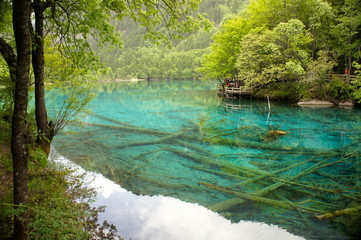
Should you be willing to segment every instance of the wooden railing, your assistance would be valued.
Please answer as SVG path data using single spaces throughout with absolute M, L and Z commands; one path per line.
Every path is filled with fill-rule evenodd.
M 357 75 L 343 74 L 328 74 L 326 80 L 339 79 L 343 80 L 345 83 L 350 84 L 351 84 L 351 81 L 355 80 L 357 77 Z
M 253 94 L 253 88 L 251 87 L 226 87 L 225 90 L 226 93 L 238 94 L 243 95 L 249 95 Z
M 221 93 L 225 95 L 243 95 L 241 96 L 248 95 L 252 95 L 253 93 L 253 87 L 247 87 L 243 86 L 239 87 L 230 87 L 220 84 L 217 85 L 217 86 L 219 93 Z

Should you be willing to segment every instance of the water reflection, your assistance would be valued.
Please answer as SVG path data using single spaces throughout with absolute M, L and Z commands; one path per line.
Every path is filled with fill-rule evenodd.
M 242 221 L 238 223 L 232 223 L 221 216 L 197 204 L 187 203 L 174 198 L 159 196 L 138 196 L 124 189 L 100 174 L 87 172 L 91 180 L 90 186 L 98 188 L 98 197 L 93 206 L 107 206 L 106 210 L 100 217 L 100 221 L 106 220 L 116 225 L 119 233 L 127 239 L 138 240 L 221 240 L 237 240 L 241 239 L 248 240 L 299 240 L 304 238 L 292 235 L 285 230 L 278 227 L 261 223 Z M 53 152 L 54 161 L 59 162 L 67 166 L 71 166 L 81 172 L 85 171 L 70 161 L 61 156 L 57 155 Z

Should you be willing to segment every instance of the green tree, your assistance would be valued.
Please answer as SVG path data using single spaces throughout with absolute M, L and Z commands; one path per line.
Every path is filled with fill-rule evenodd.
M 202 65 L 203 66 L 197 69 L 203 74 L 205 79 L 212 79 L 229 78 L 238 79 L 239 71 L 235 65 L 236 61 L 240 48 L 240 42 L 243 37 L 249 32 L 250 27 L 246 19 L 231 14 L 221 27 L 219 31 L 213 36 L 213 41 L 214 41 L 211 45 L 211 52 L 205 55 Z
M 136 68 L 131 70 L 129 65 L 121 69 L 115 65 L 116 59 L 122 59 L 124 54 L 128 54 L 129 51 L 133 51 L 134 56 L 139 54 L 139 47 L 155 47 L 143 38 L 144 28 L 127 17 L 124 17 L 122 21 L 116 22 L 117 26 L 117 29 L 122 29 L 122 33 L 125 48 L 132 48 L 125 51 L 116 49 L 112 50 L 112 54 L 108 54 L 103 48 L 97 48 L 95 52 L 100 53 L 102 59 L 107 66 L 112 69 L 107 73 L 115 78 L 125 78 L 123 73 L 130 71 L 136 72 L 140 69 Z M 198 12 L 205 15 L 209 20 L 212 23 L 217 27 L 223 21 L 225 14 L 236 13 L 248 3 L 248 0 L 203 0 L 200 5 Z M 203 52 L 209 52 L 205 49 L 210 45 L 212 32 L 214 32 L 216 28 L 212 29 L 214 30 L 208 31 L 201 30 L 190 34 L 189 33 L 183 34 L 184 39 L 172 38 L 172 44 L 176 49 L 169 50 L 167 46 L 161 45 L 155 46 L 165 52 L 174 52 L 179 51 L 183 57 L 185 51 L 204 49 Z M 191 71 L 195 74 L 192 75 L 200 76 L 200 73 L 195 73 L 195 69 L 189 69 L 183 72 L 188 76 L 181 76 L 179 75 L 182 71 L 166 69 L 167 74 L 161 74 L 169 78 L 169 76 L 177 76 L 177 79 L 181 79 L 188 78 Z M 199 63 L 193 65 L 195 68 L 199 67 Z M 161 26 L 160 29 L 162 30 L 167 26 Z M 158 69 L 159 73 L 165 73 L 159 69 Z M 167 59 L 161 59 L 164 60 L 166 65 Z M 124 57 L 125 60 L 130 56 Z
M 329 48 L 331 40 L 329 32 L 332 25 L 333 16 L 332 7 L 326 2 L 322 0 L 284 0 L 280 1 L 276 0 L 254 0 L 242 11 L 238 14 L 225 20 L 221 27 L 214 35 L 210 54 L 205 56 L 202 66 L 199 70 L 205 75 L 205 78 L 215 79 L 220 78 L 231 78 L 238 79 L 239 71 L 236 66 L 236 62 L 241 44 L 241 39 L 252 30 L 258 28 L 271 30 L 276 27 L 279 23 L 288 21 L 292 19 L 299 19 L 304 25 L 306 29 L 312 33 L 313 41 L 311 49 L 315 57 L 317 52 L 322 49 Z
M 241 42 L 241 46 L 236 65 L 242 74 L 241 79 L 245 81 L 246 85 L 261 84 L 266 84 L 275 81 L 295 81 L 303 77 L 306 72 L 306 68 L 310 60 L 310 55 L 308 52 L 308 46 L 312 40 L 310 33 L 305 28 L 301 21 L 294 19 L 284 23 L 280 23 L 272 30 L 255 29 L 245 36 Z
M 13 38 L 12 19 L 12 6 L 10 1 L 0 0 L 0 13 L 1 11 L 0 18 L 0 53 L 7 65 L 9 70 L 9 73 L 13 83 L 15 83 L 16 69 L 16 55 L 13 47 L 14 43 Z M 9 84 L 4 84 L 7 85 Z M 10 87 L 12 86 L 7 86 Z
M 339 54 L 340 64 L 351 71 L 353 67 L 353 62 L 355 61 L 360 62 L 361 54 L 360 45 L 361 47 L 361 2 L 358 0 L 345 0 L 343 5 L 339 9 L 336 20 L 336 24 L 332 30 L 332 34 L 334 37 L 334 50 Z

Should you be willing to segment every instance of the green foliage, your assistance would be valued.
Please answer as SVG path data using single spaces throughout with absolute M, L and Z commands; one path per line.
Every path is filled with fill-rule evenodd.
M 12 215 L 19 215 L 25 212 L 29 214 L 30 218 L 29 229 L 29 239 L 34 239 L 39 240 L 44 239 L 77 239 L 81 240 L 86 239 L 123 239 L 117 235 L 115 226 L 106 222 L 102 224 L 98 223 L 98 214 L 104 211 L 104 207 L 95 208 L 90 206 L 96 195 L 95 190 L 88 187 L 84 182 L 84 175 L 75 172 L 60 165 L 54 163 L 50 166 L 42 166 L 41 162 L 44 157 L 44 154 L 33 150 L 29 168 L 29 189 L 30 193 L 29 202 L 26 206 L 18 208 L 13 208 L 11 191 L 4 198 L 0 199 L 0 232 L 3 237 L 10 236 L 11 230 Z M 4 175 L 5 163 L 11 164 L 11 159 L 0 155 L 0 164 L 2 168 L 0 175 L 3 179 Z M 3 194 L 5 190 L 1 188 Z
M 326 2 L 319 0 L 310 0 L 304 1 L 298 0 L 288 1 L 290 0 L 278 1 L 255 0 L 250 3 L 238 16 L 234 16 L 225 20 L 223 24 L 214 36 L 214 43 L 212 44 L 211 53 L 205 56 L 204 61 L 200 70 L 206 77 L 211 79 L 226 78 L 238 78 L 238 74 L 244 75 L 236 66 L 236 61 L 239 55 L 243 50 L 239 51 L 243 45 L 241 41 L 250 31 L 259 33 L 260 29 L 267 30 L 271 30 L 281 23 L 287 22 L 292 19 L 299 19 L 303 24 L 305 29 L 312 33 L 312 37 L 317 44 L 325 39 L 328 33 L 323 23 L 328 23 L 332 16 L 332 9 Z M 286 75 L 290 75 L 290 77 L 296 77 L 303 74 L 303 62 L 295 61 L 290 61 L 286 66 Z M 278 75 L 283 69 L 276 68 L 271 67 L 265 75 Z M 285 30 L 278 26 L 280 33 Z M 313 44 L 312 51 L 317 50 Z M 309 41 L 305 39 L 298 39 L 302 41 Z M 253 72 L 249 78 L 254 77 Z M 297 38 L 292 40 L 297 43 Z M 291 32 L 288 36 L 292 38 Z M 272 51 L 272 48 L 267 51 Z M 292 52 L 287 53 L 292 55 Z M 281 48 L 280 51 L 285 50 Z M 255 60 L 253 58 L 250 62 Z M 297 49 L 295 49 L 298 55 Z
M 211 46 L 210 53 L 204 57 L 200 70 L 207 78 L 220 79 L 224 78 L 243 79 L 248 85 L 255 84 L 266 84 L 270 82 L 294 81 L 300 90 L 299 95 L 305 97 L 313 97 L 332 98 L 336 96 L 341 99 L 349 98 L 347 87 L 334 83 L 325 83 L 326 75 L 335 71 L 339 72 L 346 68 L 354 72 L 352 62 L 360 59 L 361 53 L 359 48 L 360 44 L 361 8 L 358 0 L 336 1 L 314 0 L 252 0 L 245 9 L 234 16 L 225 20 L 213 37 L 214 42 Z
M 237 13 L 244 8 L 244 6 L 250 1 L 246 0 L 203 0 L 200 5 L 200 7 L 199 12 L 204 13 L 206 14 L 207 18 L 208 18 L 217 25 L 221 23 L 223 21 L 223 17 L 228 14 L 235 14 Z
M 47 166 L 48 162 L 48 157 L 46 153 L 40 148 L 32 148 L 34 149 L 30 149 L 30 161 L 32 161 L 36 167 L 43 168 L 45 168 Z
M 299 86 L 302 86 L 299 93 L 302 99 L 312 99 L 316 98 L 320 99 L 340 101 L 354 101 L 360 103 L 361 96 L 361 92 L 360 75 L 357 75 L 357 77 L 349 83 L 345 82 L 345 79 L 339 77 L 335 77 L 329 81 L 327 74 L 331 72 L 334 65 L 335 65 L 335 61 L 331 59 L 327 52 L 321 52 L 319 58 L 312 63 L 309 67 L 308 75 L 306 77 Z M 359 65 L 355 63 L 354 67 L 359 70 Z M 356 74 L 359 74 L 359 71 L 355 71 Z
M 2 35 L 6 32 L 12 32 L 11 22 L 12 20 L 12 8 L 11 1 L 5 0 L 0 0 L 0 33 L 1 31 L 0 37 L 5 37 Z
M 109 50 L 107 47 L 98 47 L 93 41 L 92 46 L 101 57 L 101 59 L 109 68 L 104 78 L 119 78 L 123 79 L 136 78 L 165 78 L 188 79 L 199 78 L 208 71 L 198 72 L 194 70 L 200 66 L 197 52 L 208 53 L 208 47 L 211 41 L 210 36 L 215 29 L 209 31 L 197 28 L 191 33 L 183 33 L 181 37 L 171 37 L 172 44 L 175 48 L 168 49 L 166 44 L 158 44 L 154 46 L 154 42 L 147 40 L 150 38 L 144 39 L 144 35 L 148 30 L 133 18 L 125 17 L 121 22 L 113 21 L 117 28 L 122 30 L 122 38 L 124 42 L 124 50 L 118 49 Z M 204 15 L 217 26 L 223 20 L 225 15 L 238 12 L 248 1 L 222 0 L 204 0 L 200 5 L 198 12 Z M 185 58 L 183 66 L 181 61 L 174 66 L 168 61 L 172 58 L 166 55 L 180 56 L 180 58 Z M 160 62 L 158 63 L 149 63 L 149 48 L 154 52 L 154 57 L 150 60 Z M 167 27 L 161 24 L 157 29 L 161 34 Z M 189 61 L 193 56 L 197 60 L 191 65 Z M 160 50 L 165 55 L 157 55 Z M 168 69 L 174 67 L 177 69 Z
M 55 134 L 59 133 L 66 126 L 75 123 L 82 115 L 86 110 L 85 106 L 93 99 L 94 95 L 91 91 L 93 84 L 89 80 L 86 84 L 75 81 L 71 82 L 69 81 L 57 85 L 57 88 L 50 91 L 51 97 L 57 98 L 61 98 L 61 101 L 57 101 L 53 100 L 52 103 L 59 102 L 62 104 L 58 105 L 51 106 L 51 111 L 49 111 L 49 116 L 53 119 L 54 127 Z
M 205 50 L 201 49 L 193 49 L 186 51 L 179 51 L 172 49 L 163 50 L 159 46 L 147 47 L 138 48 L 137 51 L 132 50 L 126 51 L 118 58 L 117 63 L 118 67 L 109 74 L 114 74 L 117 78 L 128 79 L 134 78 L 143 79 L 196 79 L 200 77 L 199 73 L 195 72 L 196 67 L 200 66 L 200 59 Z
M 334 67 L 335 67 L 336 63 L 334 60 L 334 58 L 329 51 L 324 51 L 324 50 L 318 52 L 318 57 L 307 65 L 307 73 L 302 81 L 302 82 L 310 84 L 311 86 L 324 83 L 323 82 L 323 78 L 324 80 L 327 76 L 327 75 L 332 73 Z
M 12 105 L 13 101 L 12 96 L 13 83 L 11 81 L 8 68 L 4 60 L 5 59 L 0 58 L 0 108 L 4 113 L 5 114 L 9 114 L 11 113 Z
M 302 92 L 299 85 L 294 83 L 295 82 L 279 82 L 277 83 L 270 83 L 264 86 L 255 93 L 257 98 L 258 97 L 263 98 L 263 97 L 268 96 L 270 99 L 277 100 L 297 101 L 300 97 L 300 94 L 302 94 Z
M 56 46 L 51 40 L 50 38 L 46 38 L 44 43 L 45 47 L 44 59 L 45 61 L 45 80 L 50 83 L 60 85 L 70 81 L 74 83 L 77 81 L 78 85 L 86 80 L 93 80 L 92 76 L 92 72 L 98 70 L 100 66 L 95 58 L 83 58 L 85 57 L 77 58 L 75 57 L 69 58 L 61 53 L 61 48 L 66 46 L 60 45 Z
M 104 210 L 104 207 L 95 208 L 90 206 L 96 197 L 95 190 L 88 187 L 85 180 L 84 175 L 75 172 L 61 165 L 48 162 L 46 154 L 40 148 L 30 148 L 29 177 L 29 201 L 27 205 L 15 209 L 13 203 L 12 180 L 12 163 L 10 154 L 3 153 L 4 146 L 9 146 L 11 130 L 10 121 L 4 119 L 4 114 L 2 109 L 0 109 L 0 177 L 1 181 L 0 190 L 0 235 L 2 239 L 11 236 L 13 216 L 16 215 L 20 216 L 26 211 L 29 215 L 29 239 L 65 239 L 123 239 L 116 235 L 116 229 L 113 225 L 106 222 L 100 224 L 98 220 L 98 214 Z M 33 118 L 29 121 L 35 121 Z
M 352 86 L 351 86 L 340 79 L 333 79 L 329 84 L 329 91 L 332 98 L 340 100 L 348 100 L 352 99 Z
M 29 234 L 29 239 L 98 239 L 97 236 L 102 235 L 107 235 L 104 239 L 121 239 L 114 234 L 116 230 L 113 225 L 104 231 L 110 230 L 107 234 L 99 230 L 101 226 L 97 221 L 99 212 L 104 211 L 104 208 L 94 208 L 90 206 L 95 196 L 95 191 L 84 184 L 84 175 L 75 174 L 72 170 L 57 166 L 45 167 L 40 167 L 38 159 L 30 167 L 30 179 L 29 188 L 31 197 L 29 201 L 29 211 L 30 215 Z M 38 157 L 43 158 L 39 154 Z
M 315 88 L 313 88 L 313 85 L 309 85 L 311 84 L 301 82 L 301 83 L 298 84 L 297 89 L 297 93 L 299 97 L 299 99 L 306 100 L 316 99 L 318 98 L 314 93 Z
M 12 90 L 9 74 L 9 72 L 4 68 L 1 67 L 5 65 L 1 65 L 2 61 L 2 59 L 0 59 L 0 144 L 3 142 L 10 142 L 11 135 L 10 126 L 11 122 L 12 110 L 12 95 L 11 88 Z
M 325 37 L 328 33 L 326 27 L 321 23 L 329 23 L 332 16 L 332 9 L 326 2 L 319 0 L 310 0 L 304 1 L 298 0 L 288 1 L 290 0 L 278 1 L 255 0 L 250 2 L 246 9 L 241 12 L 239 16 L 235 16 L 227 19 L 218 31 L 214 36 L 214 41 L 210 54 L 206 55 L 200 71 L 205 74 L 205 78 L 238 78 L 238 74 L 243 75 L 236 66 L 236 61 L 240 52 L 242 38 L 248 34 L 251 30 L 260 31 L 255 29 L 271 30 L 281 23 L 286 22 L 292 19 L 298 19 L 304 24 L 304 28 L 310 31 L 313 35 L 314 42 L 325 42 Z M 291 61 L 286 65 L 289 77 L 294 77 L 302 75 L 302 70 L 299 62 Z M 268 72 L 264 75 L 278 75 L 281 70 L 277 67 L 268 69 Z M 317 48 L 313 45 L 313 51 Z
M 246 85 L 261 85 L 276 81 L 295 81 L 301 78 L 305 73 L 306 67 L 310 59 L 307 49 L 308 44 L 312 41 L 309 32 L 305 30 L 301 21 L 294 19 L 285 23 L 281 23 L 272 30 L 255 29 L 248 34 L 242 39 L 240 51 L 238 55 L 237 66 L 239 71 L 242 73 L 241 78 L 245 81 Z
M 211 45 L 211 51 L 209 54 L 205 55 L 202 63 L 202 67 L 198 69 L 204 76 L 205 79 L 220 79 L 225 77 L 238 79 L 238 70 L 235 65 L 241 46 L 240 42 L 243 36 L 247 34 L 249 30 L 249 26 L 247 22 L 244 18 L 233 15 L 229 15 L 224 23 L 219 30 L 213 37 L 214 42 Z
M 47 88 L 49 91 L 47 97 L 50 98 L 58 98 L 63 95 L 62 105 L 58 106 L 53 106 L 50 108 L 49 115 L 52 120 L 55 127 L 55 134 L 59 133 L 66 125 L 76 120 L 77 116 L 86 111 L 85 107 L 91 100 L 94 96 L 91 91 L 92 88 L 97 77 L 96 73 L 101 69 L 96 60 L 88 60 L 87 66 L 79 65 L 76 59 L 68 58 L 59 51 L 60 46 L 56 47 L 50 39 L 46 38 L 45 41 L 45 70 L 46 82 L 48 82 Z
M 361 41 L 360 37 L 361 21 L 361 5 L 359 0 L 346 0 L 338 10 L 336 17 L 336 23 L 331 33 L 333 36 L 333 49 L 337 52 L 339 56 L 343 57 L 342 61 L 344 61 L 345 68 L 352 69 L 352 64 L 354 60 L 359 60 L 361 56 L 361 52 L 359 48 Z
M 201 15 L 192 16 L 192 14 L 198 6 L 200 2 L 199 0 L 188 0 L 180 2 L 176 1 L 162 2 L 143 1 L 135 0 L 130 2 L 120 1 L 100 1 L 94 0 L 90 1 L 82 0 L 73 5 L 72 2 L 64 1 L 58 3 L 57 14 L 57 18 L 50 22 L 50 30 L 55 26 L 57 30 L 56 34 L 60 36 L 67 36 L 58 40 L 81 46 L 91 37 L 95 39 L 101 44 L 108 42 L 113 45 L 119 43 L 119 32 L 115 30 L 115 26 L 111 23 L 113 19 L 121 19 L 128 17 L 146 28 L 147 31 L 146 36 L 156 41 L 166 40 L 170 37 L 177 38 L 186 31 L 192 31 L 208 24 Z M 60 23 L 57 19 L 65 19 L 64 23 Z M 167 28 L 159 29 L 163 23 Z
M 244 14 L 248 17 L 250 22 L 253 27 L 265 27 L 268 29 L 272 29 L 280 23 L 289 21 L 291 19 L 299 19 L 306 27 L 308 29 L 314 28 L 319 25 L 323 22 L 327 22 L 332 16 L 332 9 L 330 5 L 326 2 L 322 0 L 255 0 L 251 1 L 247 9 L 245 9 Z
M 308 64 L 306 73 L 304 77 L 299 81 L 299 94 L 300 98 L 304 100 L 317 99 L 327 99 L 327 100 L 340 98 L 341 99 L 347 99 L 349 96 L 342 96 L 341 92 L 345 93 L 348 92 L 340 89 L 348 86 L 342 86 L 339 84 L 345 85 L 335 79 L 331 83 L 326 79 L 330 79 L 328 75 L 332 73 L 335 66 L 336 62 L 332 53 L 325 50 L 318 51 L 317 58 L 316 58 Z
M 4 239 L 10 235 L 9 233 L 12 231 L 11 219 L 14 212 L 15 214 L 12 202 L 13 202 L 13 196 L 10 185 L 12 178 L 12 163 L 11 159 L 9 155 L 3 152 L 3 147 L 10 139 L 4 139 L 3 134 L 3 130 L 9 130 L 2 125 L 1 118 L 0 120 L 0 143 L 1 147 L 0 152 L 0 177 L 1 181 L 0 188 L 0 236 Z
M 354 63 L 354 67 L 357 69 L 356 74 L 357 74 L 357 78 L 353 81 L 352 80 L 352 85 L 353 91 L 352 96 L 355 101 L 359 103 L 361 103 L 361 64 Z

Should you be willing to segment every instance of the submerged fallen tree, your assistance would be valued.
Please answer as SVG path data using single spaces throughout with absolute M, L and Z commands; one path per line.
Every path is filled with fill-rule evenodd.
M 262 150 L 267 150 L 281 152 L 286 152 L 289 154 L 302 154 L 309 155 L 322 154 L 331 155 L 329 154 L 338 155 L 341 153 L 342 149 L 317 149 L 307 148 L 300 146 L 293 146 L 281 145 L 273 143 L 254 141 L 249 141 L 245 139 L 239 140 L 228 138 L 224 138 L 224 134 L 220 134 L 220 136 L 213 136 L 211 141 L 205 136 L 204 131 L 198 131 L 194 126 L 190 128 L 182 130 L 184 133 L 179 139 L 183 140 L 194 141 L 204 141 L 211 144 L 216 145 L 224 145 L 237 147 L 242 148 L 250 148 Z M 116 125 L 93 123 L 84 123 L 85 125 L 108 129 L 141 134 L 159 136 L 157 137 L 167 136 L 173 132 L 168 132 L 159 130 L 136 127 L 129 124 L 118 121 L 110 121 L 118 124 Z M 237 133 L 233 129 L 231 132 L 225 135 L 233 135 Z M 268 130 L 267 132 L 262 134 L 268 134 Z
M 315 216 L 320 219 L 325 219 L 332 213 L 331 219 L 341 215 L 337 209 L 348 209 L 353 204 L 360 202 L 360 183 L 356 184 L 360 171 L 358 162 L 360 158 L 359 142 L 353 142 L 339 149 L 310 148 L 300 145 L 292 145 L 285 141 L 277 141 L 293 134 L 289 131 L 285 134 L 278 134 L 276 139 L 272 142 L 264 141 L 263 136 L 271 131 L 282 131 L 275 129 L 266 129 L 250 127 L 231 129 L 225 129 L 221 121 L 208 124 L 203 120 L 200 125 L 192 123 L 176 131 L 169 132 L 163 130 L 142 128 L 116 120 L 99 116 L 110 124 L 86 123 L 92 133 L 86 134 L 80 139 L 74 140 L 86 145 L 85 149 L 91 149 L 111 160 L 106 166 L 101 162 L 90 164 L 97 165 L 104 165 L 105 174 L 124 186 L 130 186 L 137 194 L 155 194 L 154 189 L 158 189 L 158 194 L 169 195 L 188 201 L 198 202 L 216 212 L 223 213 L 228 216 L 241 215 L 235 209 L 250 202 L 259 203 L 252 207 L 262 208 L 273 208 L 302 217 L 307 222 Z M 176 178 L 171 172 L 172 168 L 187 169 L 193 175 Z M 229 149 L 236 149 L 235 153 L 218 152 L 214 149 L 223 149 L 224 145 Z M 199 197 L 201 193 L 210 197 L 205 201 Z M 189 192 L 199 193 L 189 199 Z M 350 210 L 340 211 L 346 215 Z M 108 141 L 106 147 L 102 145 L 104 141 Z M 94 128 L 98 131 L 93 134 Z M 70 147 L 73 143 L 67 143 Z
M 361 211 L 361 205 L 359 205 L 357 206 L 351 207 L 326 213 L 320 215 L 314 216 L 319 220 L 321 220 L 333 218 L 343 215 L 348 215 L 358 213 Z

